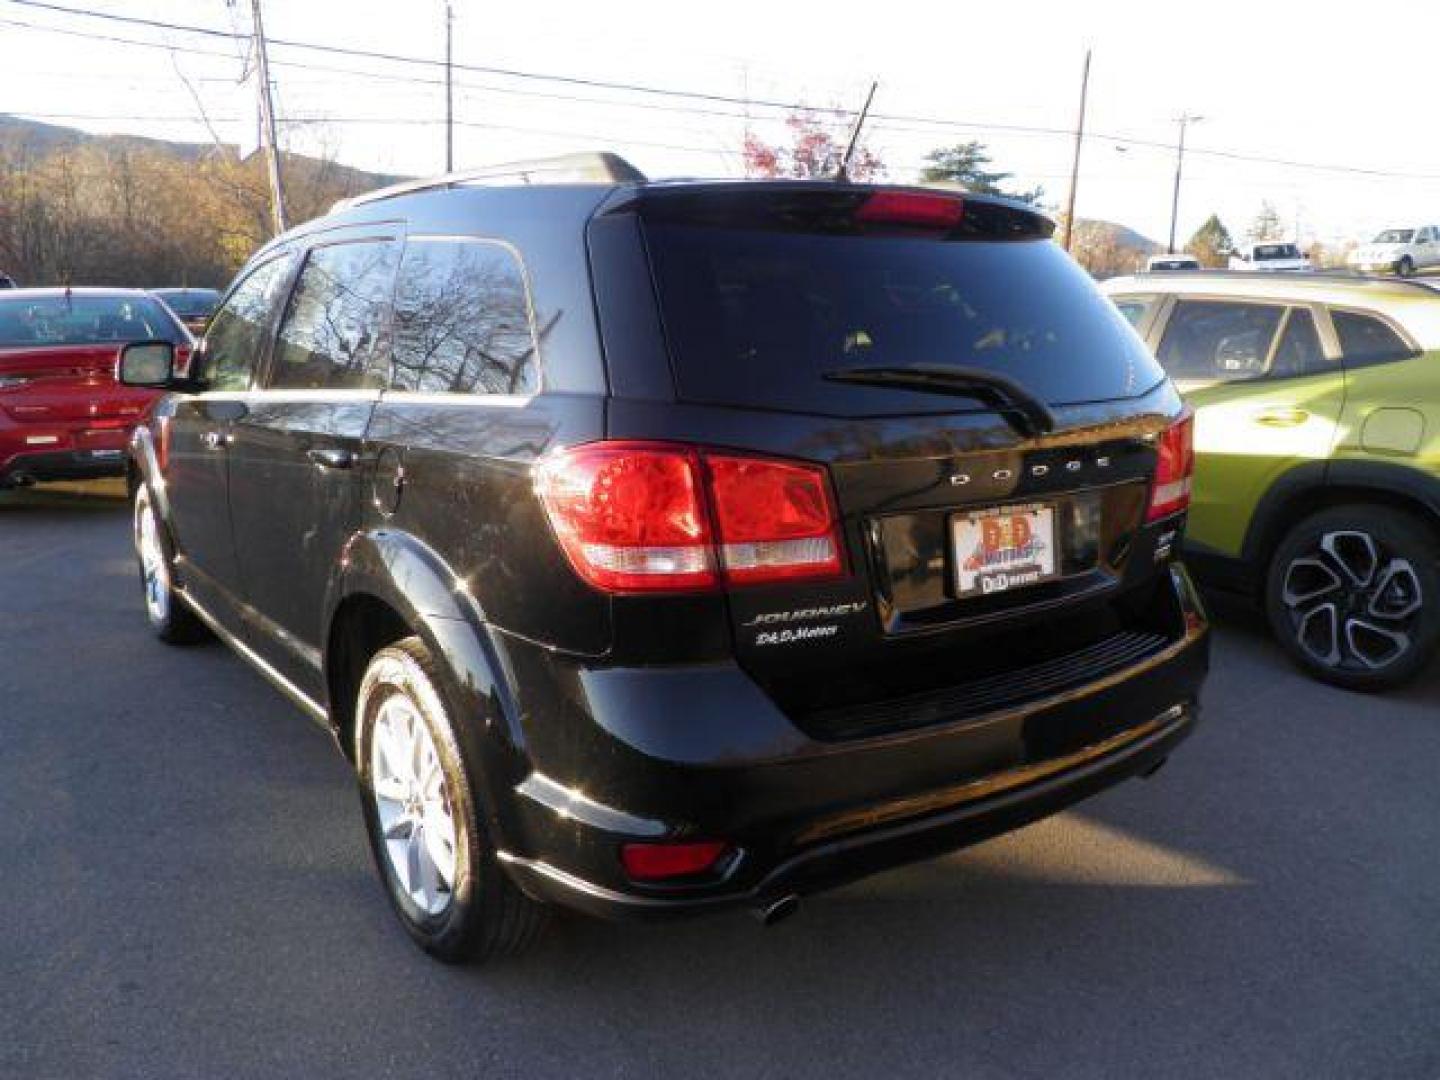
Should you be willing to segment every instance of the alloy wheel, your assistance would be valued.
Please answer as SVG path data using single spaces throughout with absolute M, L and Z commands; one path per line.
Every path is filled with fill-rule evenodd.
M 453 896 L 456 871 L 456 830 L 449 791 L 436 745 L 418 708 L 404 694 L 394 694 L 381 705 L 376 715 L 371 746 L 371 777 L 373 797 L 385 848 L 392 871 L 408 898 L 428 916 L 438 915 L 448 907 Z
M 1286 568 L 1281 595 L 1297 645 L 1313 662 L 1334 670 L 1375 672 L 1392 666 L 1411 650 L 1423 601 L 1420 579 L 1410 562 L 1390 553 L 1369 534 L 1359 530 L 1338 530 L 1322 534 L 1316 547 L 1292 559 Z
M 158 521 L 148 498 L 142 496 L 136 502 L 135 543 L 141 569 L 142 585 L 147 613 L 154 624 L 163 624 L 169 616 L 171 583 L 168 563 L 160 534 Z

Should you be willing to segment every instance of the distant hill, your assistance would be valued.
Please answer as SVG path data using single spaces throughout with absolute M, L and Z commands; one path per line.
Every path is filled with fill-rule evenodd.
M 1077 218 L 1071 248 L 1072 255 L 1094 276 L 1101 279 L 1142 269 L 1146 258 L 1164 250 L 1163 246 L 1129 227 L 1113 222 L 1095 219 Z
M 271 236 L 270 188 L 262 154 L 240 161 L 235 147 L 87 132 L 0 113 L 0 270 L 25 285 L 71 284 L 152 287 L 163 285 L 221 286 L 228 282 L 240 265 Z M 294 225 L 324 213 L 335 201 L 393 183 L 402 178 L 358 169 L 333 161 L 288 152 L 282 160 L 288 216 Z
M 1107 237 L 1119 248 L 1136 251 L 1146 256 L 1159 253 L 1165 250 L 1163 245 L 1122 224 L 1102 220 L 1079 218 L 1076 226 L 1083 230 L 1093 230 L 1099 235 Z
M 85 147 L 124 148 L 161 153 L 186 162 L 194 162 L 218 152 L 215 144 L 166 140 L 123 134 L 100 134 L 0 113 L 0 153 L 10 152 L 32 157 Z M 408 177 L 372 172 L 329 161 L 322 163 L 337 183 L 358 193 L 398 182 Z M 281 163 L 304 169 L 322 164 L 319 160 L 305 155 L 286 153 Z M 226 150 L 233 153 L 236 148 L 227 145 Z

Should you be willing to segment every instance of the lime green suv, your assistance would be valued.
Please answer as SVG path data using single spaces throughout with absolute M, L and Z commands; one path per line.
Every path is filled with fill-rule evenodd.
M 1109 280 L 1103 287 L 1148 344 L 1196 413 L 1194 491 L 1185 541 L 1186 564 L 1212 586 L 1239 588 L 1262 600 L 1275 634 L 1303 666 L 1325 681 L 1356 689 L 1383 689 L 1407 680 L 1425 666 L 1440 636 L 1440 288 L 1423 282 L 1308 273 L 1198 272 L 1141 275 Z

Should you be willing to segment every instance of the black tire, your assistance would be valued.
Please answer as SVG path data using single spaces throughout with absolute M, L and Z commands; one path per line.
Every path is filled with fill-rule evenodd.
M 1400 259 L 1396 265 L 1396 271 L 1399 276 L 1403 278 L 1408 278 L 1413 276 L 1415 272 L 1415 264 L 1409 256 L 1405 256 Z
M 478 771 L 458 738 L 446 702 L 443 678 L 433 658 L 419 637 L 409 637 L 376 653 L 367 666 L 356 700 L 356 765 L 366 829 L 374 862 L 395 912 L 412 939 L 430 955 L 447 962 L 478 962 L 519 952 L 533 941 L 546 920 L 545 907 L 520 892 L 500 865 L 485 830 L 477 792 Z M 399 714 L 422 722 L 438 762 L 441 781 L 437 797 L 445 802 L 453 844 L 439 844 L 449 855 L 452 881 L 444 884 L 441 861 L 430 858 L 429 811 L 414 819 L 403 836 L 403 822 L 392 826 L 392 842 L 420 849 L 443 888 L 435 890 L 439 911 L 424 897 L 417 899 L 401 876 L 387 847 L 380 799 L 376 793 L 376 769 L 387 769 L 383 745 L 376 758 L 377 739 L 391 737 L 395 718 L 381 715 L 393 698 Z M 408 852 L 407 875 L 420 877 L 415 855 Z M 381 777 L 394 794 L 393 778 Z M 393 809 L 400 800 L 385 800 Z
M 146 618 L 154 634 L 165 643 L 173 645 L 191 645 L 210 640 L 213 636 L 208 628 L 181 598 L 174 586 L 174 555 L 168 532 L 154 505 L 147 487 L 142 484 L 136 490 L 134 499 L 133 532 Z
M 1353 690 L 1378 691 L 1396 687 L 1418 674 L 1430 659 L 1440 638 L 1440 565 L 1435 534 L 1420 520 L 1400 510 L 1372 504 L 1355 504 L 1320 511 L 1294 526 L 1275 549 L 1267 575 L 1265 605 L 1272 631 L 1302 668 L 1323 681 Z

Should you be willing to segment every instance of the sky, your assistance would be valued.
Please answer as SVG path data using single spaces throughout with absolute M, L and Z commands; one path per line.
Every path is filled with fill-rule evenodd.
M 456 64 L 751 100 L 754 104 L 616 90 L 496 72 L 456 71 L 456 165 L 463 168 L 589 149 L 615 150 L 651 176 L 737 176 L 745 130 L 771 140 L 782 136 L 784 111 L 761 102 L 857 108 L 873 79 L 880 84 L 865 138 L 897 181 L 912 181 L 931 149 L 979 138 L 1018 187 L 1044 186 L 1047 204 L 1061 206 L 1067 194 L 1084 53 L 1094 50 L 1077 204 L 1078 215 L 1121 222 L 1164 244 L 1169 233 L 1179 115 L 1204 117 L 1190 127 L 1177 230 L 1181 243 L 1213 212 L 1240 238 L 1266 199 L 1303 241 L 1365 238 L 1384 227 L 1440 223 L 1440 87 L 1428 75 L 1440 35 L 1440 0 L 1369 0 L 1362 4 L 1256 0 L 1031 0 L 1027 3 L 798 4 L 777 0 L 728 0 L 723 4 L 453 0 Z M 210 139 L 202 113 L 223 141 L 240 141 L 255 128 L 253 87 L 241 86 L 243 43 L 116 23 L 0 0 L 0 110 L 59 124 L 189 141 Z M 443 171 L 444 103 L 440 69 L 320 53 L 276 44 L 270 52 L 284 144 L 301 152 L 324 151 L 358 167 L 409 175 Z M 440 59 L 444 48 L 444 0 L 263 0 L 269 37 Z M 52 0 L 62 6 L 249 33 L 249 0 Z M 56 33 L 56 29 L 160 43 L 158 49 Z M 836 115 L 833 126 L 842 139 L 849 121 Z M 1244 160 L 1259 157 L 1327 168 Z

